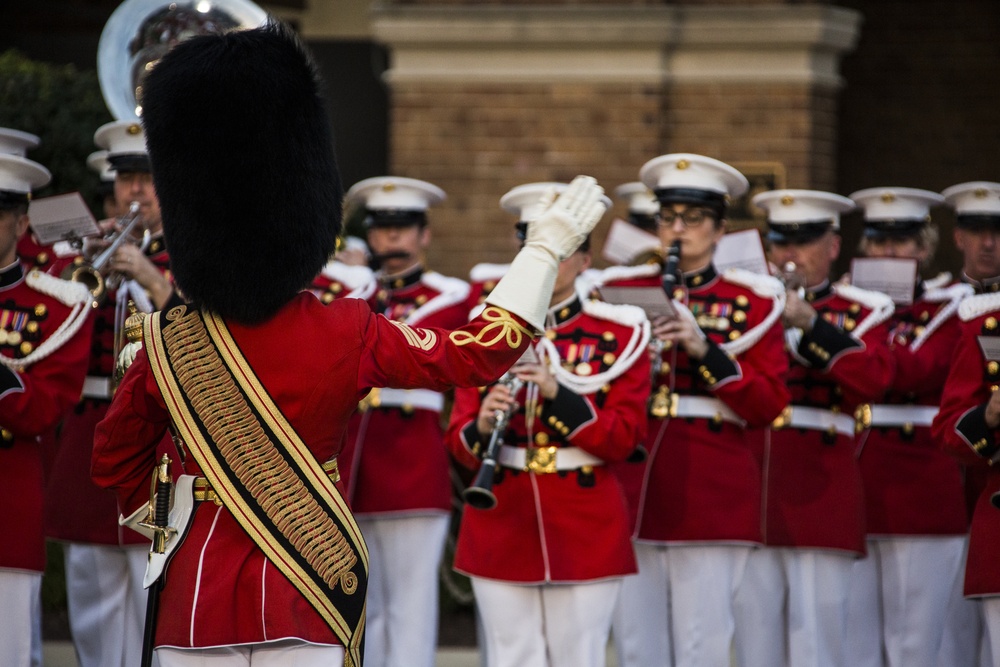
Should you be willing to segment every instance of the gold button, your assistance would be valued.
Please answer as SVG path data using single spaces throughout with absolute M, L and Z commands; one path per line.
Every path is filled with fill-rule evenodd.
M 666 374 L 670 372 L 671 368 L 670 364 L 666 362 L 663 362 L 660 367 L 660 373 L 662 374 Z
M 421 306 L 425 304 L 428 300 L 426 295 L 419 295 L 415 298 L 415 302 L 417 306 Z
M 617 357 L 611 352 L 604 354 L 603 359 L 603 363 L 609 366 L 615 363 Z
M 1000 369 L 1000 364 L 995 361 L 990 361 L 987 365 L 987 370 L 990 375 L 996 375 Z
M 44 317 L 47 313 L 47 307 L 43 304 L 38 304 L 34 309 L 34 313 L 36 317 Z
M 735 311 L 732 317 L 733 322 L 738 323 L 742 323 L 746 321 L 746 313 L 742 311 Z
M 567 307 L 560 310 L 558 316 L 561 319 L 565 319 L 570 313 L 570 309 Z
M 731 340 L 735 340 L 740 337 L 741 333 L 739 331 L 733 330 L 728 335 L 729 339 Z
M 401 278 L 397 279 L 393 282 L 393 287 L 397 289 L 401 288 L 405 285 L 405 281 Z
M 853 314 L 855 314 L 859 313 L 861 309 L 860 305 L 856 304 L 852 304 L 849 308 L 849 312 Z
M 44 252 L 40 252 L 35 259 L 38 264 L 44 264 L 48 262 L 48 255 Z
M 610 331 L 605 331 L 602 335 L 602 339 L 605 341 L 611 341 L 615 340 L 615 334 Z
M 27 323 L 26 328 L 27 333 L 37 333 L 39 329 L 39 326 L 37 322 L 32 321 Z
M 703 278 L 701 275 L 697 275 L 692 278 L 691 282 L 693 286 L 699 286 L 703 282 Z
M 33 349 L 33 345 L 29 342 L 25 341 L 20 344 L 20 350 L 22 354 L 26 355 L 31 353 Z
M 343 286 L 339 283 L 335 282 L 331 282 L 329 286 L 329 291 L 334 294 L 339 294 L 343 290 Z
M 997 325 L 997 321 L 995 317 L 991 316 L 985 319 L 984 326 L 987 330 L 992 330 L 996 329 Z
M 847 318 L 844 323 L 844 329 L 849 332 L 853 330 L 856 325 L 856 321 L 853 319 Z
M 334 295 L 328 292 L 324 292 L 321 298 L 322 303 L 327 304 L 331 303 L 334 299 Z
M 496 285 L 496 281 L 495 281 L 489 280 L 491 281 L 486 281 L 483 286 L 484 290 L 488 291 L 492 291 L 495 287 Z
M 738 295 L 735 300 L 736 305 L 742 308 L 744 308 L 750 303 L 747 297 L 743 295 Z
M 554 340 L 556 337 L 556 332 L 553 330 L 547 330 L 545 333 L 546 338 L 550 340 Z
M 534 440 L 536 445 L 542 446 L 546 446 L 549 442 L 549 438 L 548 434 L 543 432 L 538 432 L 535 436 Z

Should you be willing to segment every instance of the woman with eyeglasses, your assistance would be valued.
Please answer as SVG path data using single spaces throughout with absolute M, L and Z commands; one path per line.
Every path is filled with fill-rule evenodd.
M 647 442 L 648 457 L 639 503 L 634 539 L 640 575 L 626 582 L 620 607 L 629 613 L 615 625 L 620 665 L 729 665 L 734 626 L 731 596 L 741 577 L 749 551 L 761 542 L 761 489 L 759 468 L 747 442 L 750 433 L 775 419 L 790 399 L 782 377 L 786 370 L 781 321 L 785 293 L 780 283 L 771 277 L 734 269 L 719 274 L 713 264 L 714 249 L 725 232 L 728 201 L 747 192 L 748 180 L 736 169 L 715 159 L 692 154 L 670 154 L 646 162 L 639 178 L 654 192 L 661 206 L 656 228 L 664 249 L 679 243 L 677 278 L 661 276 L 656 266 L 616 267 L 605 271 L 601 281 L 606 285 L 658 287 L 664 277 L 675 314 L 653 320 L 654 354 Z

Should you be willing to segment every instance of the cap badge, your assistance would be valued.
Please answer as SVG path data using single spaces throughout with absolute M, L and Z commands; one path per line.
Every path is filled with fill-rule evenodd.
M 133 123 L 128 126 L 126 130 L 127 134 L 134 136 L 140 134 L 142 130 L 139 124 Z
M 689 161 L 685 160 L 686 159 L 682 159 L 677 162 L 676 167 L 679 170 L 683 170 L 689 168 L 690 164 Z
M 974 196 L 977 198 L 984 198 L 988 195 L 988 191 L 986 189 L 982 188 L 977 188 L 974 192 Z
M 894 193 L 888 192 L 881 195 L 881 200 L 885 203 L 891 203 L 895 201 L 896 197 Z
M 383 192 L 390 192 L 395 191 L 396 187 L 395 183 L 389 182 L 388 183 L 384 183 L 381 188 Z
M 781 204 L 786 205 L 784 206 L 792 205 L 795 201 L 794 197 L 790 195 L 786 195 L 781 198 Z

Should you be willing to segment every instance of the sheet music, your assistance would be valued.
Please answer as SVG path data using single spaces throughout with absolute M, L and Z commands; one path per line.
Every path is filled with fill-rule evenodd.
M 917 260 L 907 258 L 876 258 L 855 258 L 851 264 L 851 284 L 857 287 L 886 294 L 898 305 L 908 305 L 913 303 L 915 286 L 917 277 Z
M 33 200 L 29 206 L 30 227 L 41 244 L 48 245 L 74 237 L 79 238 L 99 234 L 99 229 L 95 219 L 79 193 L 71 193 Z

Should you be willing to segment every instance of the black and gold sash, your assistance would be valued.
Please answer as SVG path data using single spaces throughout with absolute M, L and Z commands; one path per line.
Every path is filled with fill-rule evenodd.
M 221 318 L 182 305 L 145 319 L 143 337 L 154 375 L 178 431 L 222 502 L 260 549 L 320 614 L 346 648 L 345 667 L 359 667 L 362 663 L 368 564 L 368 552 L 360 531 L 346 503 L 322 467 L 278 409 L 249 366 Z

